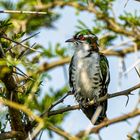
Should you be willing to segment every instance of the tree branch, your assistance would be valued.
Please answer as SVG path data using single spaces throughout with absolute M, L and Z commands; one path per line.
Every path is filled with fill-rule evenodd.
M 5 132 L 0 134 L 0 140 L 9 139 L 15 138 L 18 137 L 22 137 L 20 136 L 24 137 L 22 135 L 24 134 L 20 131 L 8 131 L 10 132 Z
M 96 103 L 100 102 L 101 102 L 107 99 L 113 98 L 119 96 L 125 96 L 123 95 L 128 96 L 130 93 L 131 95 L 131 92 L 139 88 L 140 88 L 140 83 L 130 88 L 123 91 L 117 92 L 112 94 L 108 94 L 98 99 Z M 48 109 L 47 111 L 44 111 L 46 112 L 42 114 L 41 117 L 44 118 L 47 116 L 48 117 L 55 115 L 64 113 L 68 111 L 77 110 L 75 109 L 80 109 L 80 106 L 79 105 L 75 105 L 73 106 L 69 106 L 61 109 L 50 111 L 48 113 Z M 93 101 L 88 102 L 86 105 L 91 105 L 95 104 L 95 102 Z M 34 120 L 32 123 L 32 127 L 33 127 L 37 124 L 36 123 Z M 140 112 L 140 111 L 139 111 L 135 113 L 134 112 L 135 116 L 139 114 Z M 108 123 L 113 123 L 111 119 L 110 121 L 106 122 Z M 108 125 L 106 123 L 104 124 Z M 131 113 L 130 116 L 131 118 Z M 119 121 L 118 119 L 117 121 Z M 104 128 L 104 125 L 103 126 Z
M 64 101 L 64 99 L 70 95 L 74 94 L 70 91 L 66 94 L 64 94 L 66 95 L 59 100 L 53 104 L 49 107 L 48 111 L 52 110 L 52 108 L 53 108 Z
M 71 58 L 70 57 L 66 57 L 64 58 L 63 58 L 54 62 L 48 63 L 50 64 L 46 63 L 44 63 L 41 67 L 40 65 L 40 70 L 39 68 L 38 73 L 41 73 L 56 67 L 61 66 L 67 63 L 69 63 Z
M 16 102 L 5 99 L 0 98 L 0 103 L 1 103 L 8 106 L 17 110 L 20 110 L 27 114 L 27 115 L 33 119 L 34 119 L 39 123 L 43 124 L 43 119 L 36 115 L 29 109 L 24 105 L 16 103 Z
M 135 33 L 132 32 L 127 30 L 128 29 L 124 29 L 124 28 L 121 24 L 117 23 L 113 17 L 109 17 L 104 15 L 104 12 L 102 12 L 99 10 L 98 9 L 98 5 L 93 4 L 92 8 L 91 6 L 84 5 L 74 1 L 67 1 L 69 2 L 62 1 L 58 1 L 54 0 L 54 1 L 45 5 L 41 5 L 43 4 L 35 6 L 36 9 L 38 10 L 47 9 L 51 9 L 57 6 L 62 7 L 66 6 L 70 6 L 80 10 L 81 11 L 87 11 L 96 15 L 97 19 L 102 20 L 107 24 L 108 29 L 109 29 L 117 33 L 118 33 L 128 36 L 133 36 L 131 37 L 135 36 Z
M 40 124 L 36 127 L 31 135 L 32 138 L 34 138 L 44 126 L 44 122 L 43 119 L 36 115 L 31 111 L 24 105 L 18 104 L 14 102 L 12 102 L 8 100 L 4 99 L 4 100 L 0 98 L 0 102 L 4 104 L 9 106 L 18 110 L 20 110 L 27 114 L 27 115 L 33 119 L 36 119 L 34 120 Z M 62 136 L 70 140 L 80 140 L 74 136 L 72 136 L 68 133 L 63 130 L 53 126 L 49 124 L 48 123 L 47 128 Z M 2 134 L 0 134 L 0 140 L 3 140 L 3 138 L 14 138 L 18 136 L 22 136 L 24 134 L 20 132 L 22 131 L 19 132 L 21 133 L 19 133 L 16 131 L 12 131 L 10 132 L 6 132 Z
M 63 130 L 54 126 L 50 125 L 46 127 L 51 130 L 61 136 L 69 140 L 81 140 L 79 138 L 75 136 L 71 136 L 70 134 Z
M 45 15 L 50 14 L 50 12 L 46 12 L 32 11 L 26 11 L 12 10 L 0 10 L 0 13 L 4 13 L 15 14 L 27 14 L 40 15 Z
M 18 102 L 18 97 L 16 92 L 15 91 L 16 87 L 17 89 L 17 85 L 15 79 L 12 74 L 12 68 L 10 68 L 6 65 L 2 65 L 0 66 L 0 70 L 1 76 L 0 74 L 0 79 L 5 85 L 7 90 L 6 93 L 6 98 L 15 102 Z M 25 140 L 26 134 L 24 125 L 22 123 L 21 113 L 20 111 L 10 107 L 10 106 L 8 107 L 9 111 L 10 121 L 11 129 L 14 131 L 19 131 L 23 134 L 18 137 L 17 136 L 17 140 Z M 0 53 L 0 58 L 3 59 L 5 58 L 4 52 L 1 52 Z M 6 70 L 6 72 L 2 72 L 4 71 L 5 68 Z M 2 46 L 0 50 L 1 51 L 2 51 Z
M 21 46 L 32 51 L 37 52 L 41 52 L 33 48 L 30 48 L 30 47 L 26 45 L 16 41 L 10 38 L 5 35 L 1 35 L 0 38 L 3 38 L 9 41 Z
M 94 127 L 90 130 L 90 134 L 93 133 L 97 133 L 103 128 L 109 125 L 109 126 L 115 123 L 121 122 L 127 119 L 129 119 L 140 115 L 140 109 L 136 109 L 131 112 L 127 114 L 123 115 L 119 117 L 117 117 L 113 119 L 103 121 L 102 123 L 95 127 Z M 85 130 L 84 130 L 80 132 L 76 135 L 76 136 L 80 138 L 82 138 L 84 136 L 85 132 Z
M 122 120 L 136 116 L 140 114 L 140 110 L 136 110 L 134 111 L 132 112 L 134 113 L 130 113 L 114 119 L 106 121 L 102 123 L 98 126 L 96 128 L 92 129 L 90 133 L 95 132 L 97 133 L 100 129 L 110 124 L 111 124 L 122 121 Z M 114 98 L 114 97 L 126 95 L 127 96 L 133 91 L 139 88 L 140 88 L 140 84 L 138 84 L 126 90 L 118 92 L 112 94 L 108 94 L 105 96 L 100 98 L 97 102 L 101 102 L 107 99 Z M 64 112 L 77 109 L 80 109 L 79 105 L 74 105 L 76 106 L 72 106 L 61 109 L 48 112 L 47 113 L 48 116 L 50 116 L 64 113 Z M 21 110 L 29 115 L 29 116 L 32 116 L 32 114 L 30 115 L 30 112 L 26 111 L 26 108 L 22 105 L 20 105 L 16 103 L 6 100 L 5 101 L 1 99 L 0 101 L 5 104 L 10 106 L 16 109 Z M 87 105 L 91 105 L 95 103 L 96 102 L 92 101 L 86 104 Z M 38 121 L 40 124 L 40 119 L 38 120 L 39 117 L 36 117 L 34 116 L 37 122 Z M 80 135 L 81 137 L 82 133 L 80 133 L 79 135 L 78 133 L 78 137 Z M 44 114 L 43 116 L 44 118 L 46 114 Z M 41 121 L 42 123 L 42 118 Z M 34 128 L 34 125 L 33 126 Z
M 140 88 L 140 83 L 130 88 L 123 91 L 118 92 L 110 94 L 108 94 L 98 99 L 100 100 L 97 100 L 97 103 L 100 102 L 107 100 L 105 99 L 109 99 L 119 96 L 125 96 L 123 95 L 128 96 L 130 93 L 131 95 L 131 92 L 139 88 Z M 64 113 L 65 112 L 73 110 L 80 109 L 80 106 L 79 105 L 75 105 L 73 106 L 69 106 L 61 109 L 55 110 L 48 112 L 48 114 L 46 115 L 50 116 Z M 93 101 L 88 102 L 86 105 L 92 105 L 96 103 Z M 47 114 L 42 115 L 44 116 Z

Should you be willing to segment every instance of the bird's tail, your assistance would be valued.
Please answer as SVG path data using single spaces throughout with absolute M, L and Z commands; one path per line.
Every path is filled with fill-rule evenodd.
M 83 107 L 81 108 L 84 113 L 91 121 L 94 125 L 97 125 L 101 123 L 106 117 L 107 104 L 107 100 L 104 101 L 97 105 L 93 105 L 86 107 L 81 106 Z

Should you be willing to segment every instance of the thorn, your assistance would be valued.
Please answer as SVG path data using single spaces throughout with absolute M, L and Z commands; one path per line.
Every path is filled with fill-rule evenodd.
M 125 120 L 127 124 L 131 126 L 131 124 L 129 120 Z
M 124 6 L 124 9 L 128 3 L 129 0 L 127 0 Z
M 137 67 L 135 65 L 135 69 L 140 79 L 140 73 Z
M 125 106 L 125 108 L 128 104 L 129 100 L 129 95 L 126 95 L 127 99 Z

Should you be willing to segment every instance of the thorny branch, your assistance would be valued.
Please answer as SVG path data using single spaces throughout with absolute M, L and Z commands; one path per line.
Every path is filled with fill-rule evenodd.
M 105 101 L 104 100 L 113 98 L 119 96 L 127 96 L 131 94 L 131 92 L 139 88 L 140 88 L 140 84 L 138 84 L 130 88 L 123 91 L 118 92 L 110 94 L 108 94 L 98 99 L 100 100 L 97 100 L 97 104 L 99 102 Z M 59 114 L 69 111 L 73 110 L 80 109 L 80 106 L 79 105 L 75 105 L 73 106 L 69 106 L 61 109 L 55 110 L 48 112 L 48 116 L 56 115 Z M 93 101 L 88 102 L 86 105 L 92 105 L 96 103 Z
M 90 130 L 90 133 L 98 133 L 98 131 L 108 125 L 123 121 L 124 120 L 140 115 L 140 111 L 139 109 L 135 109 L 135 110 L 125 115 L 109 120 L 105 121 L 96 127 L 95 127 Z M 140 84 L 138 84 L 126 90 L 118 92 L 111 94 L 109 94 L 105 96 L 100 98 L 97 102 L 101 102 L 107 99 L 113 98 L 119 96 L 128 95 L 133 91 L 139 88 L 140 88 Z M 22 106 L 24 105 L 20 105 L 16 103 L 6 100 L 5 101 L 1 99 L 0 101 L 5 104 L 19 110 L 21 110 L 26 113 L 31 117 L 33 114 L 26 108 Z M 48 116 L 56 115 L 59 114 L 63 113 L 67 111 L 78 109 L 80 109 L 79 105 L 74 105 L 76 106 L 72 106 L 57 110 L 51 111 L 49 112 Z M 73 140 L 73 137 L 69 136 L 66 132 L 61 131 L 57 131 L 56 127 L 53 131 L 59 134 L 60 133 L 65 137 L 67 134 L 67 138 Z M 45 116 L 45 114 L 43 114 L 43 118 L 42 119 L 40 117 L 34 116 L 40 124 L 40 120 L 42 123 L 42 121 Z M 84 133 L 84 131 L 80 131 L 82 132 L 78 133 L 76 138 L 74 139 L 77 140 L 77 137 L 82 137 Z M 95 103 L 95 102 L 92 101 L 87 104 L 87 105 L 91 105 Z M 47 128 L 52 130 L 52 127 L 49 127 Z
M 51 109 L 52 111 L 52 107 L 53 108 L 64 101 L 64 99 L 70 95 L 74 94 L 70 91 L 67 93 L 67 94 L 55 103 L 50 106 L 48 110 L 48 113 Z
M 121 122 L 127 119 L 135 117 L 140 115 L 140 109 L 136 109 L 131 112 L 127 114 L 123 115 L 119 117 L 114 118 L 109 120 L 107 120 L 98 125 L 99 126 L 94 127 L 90 130 L 90 134 L 93 133 L 97 133 L 103 128 L 109 125 L 109 126 L 115 123 Z M 83 131 L 79 132 L 76 136 L 81 138 L 85 133 L 84 129 Z
M 93 2 L 91 6 L 81 5 L 81 4 L 74 1 L 67 1 L 69 2 L 62 1 L 58 1 L 54 0 L 53 2 L 46 4 L 41 5 L 37 5 L 34 7 L 38 10 L 49 9 L 51 9 L 57 6 L 63 7 L 64 6 L 70 6 L 78 9 L 82 11 L 87 11 L 91 13 L 96 14 L 98 20 L 103 20 L 106 24 L 108 29 L 120 34 L 122 34 L 126 36 L 134 37 L 139 40 L 139 35 L 135 36 L 135 31 L 128 30 L 124 28 L 121 24 L 117 23 L 114 18 L 104 16 L 104 14 L 100 11 L 97 9 Z M 106 121 L 95 127 L 91 129 L 90 133 L 97 133 L 103 128 L 106 126 L 119 122 L 126 120 L 126 119 L 134 117 L 140 115 L 140 111 L 139 109 L 135 109 L 135 110 L 129 113 L 119 117 L 109 120 Z M 70 61 L 70 57 L 66 57 L 66 58 L 48 64 L 46 63 L 43 65 L 41 67 L 38 71 L 38 73 L 41 73 L 56 67 L 59 66 L 63 65 L 69 62 Z M 109 94 L 99 99 L 98 102 L 101 102 L 107 99 L 114 98 L 114 97 L 126 95 L 126 96 L 130 95 L 132 91 L 137 89 L 140 88 L 140 84 L 137 84 L 137 85 L 133 87 L 123 91 L 114 93 L 113 94 Z M 55 110 L 51 111 L 52 108 L 62 102 L 63 100 L 61 99 L 50 107 L 48 115 L 49 116 L 60 114 L 71 110 L 80 109 L 79 105 L 71 106 L 66 107 L 58 110 Z M 127 54 L 133 52 L 134 52 L 134 46 L 132 46 L 118 51 L 110 50 L 104 53 L 107 55 L 119 56 L 123 57 Z M 0 100 L 2 102 L 5 104 L 18 110 L 21 110 L 26 113 L 30 116 L 34 116 L 34 118 L 39 124 L 43 121 L 39 121 L 38 118 L 42 119 L 41 117 L 35 116 L 30 112 L 27 108 L 24 108 L 16 103 L 16 107 L 13 105 L 16 102 L 11 102 L 13 103 L 12 105 L 10 100 L 10 103 L 7 99 L 7 102 Z M 48 130 L 49 129 L 64 137 L 68 139 L 74 140 L 78 140 L 78 138 L 71 135 L 64 131 L 59 129 L 52 126 L 48 126 Z M 11 13 L 30 14 L 48 14 L 47 12 L 43 12 L 25 11 L 15 11 L 5 10 L 1 10 L 0 13 Z M 10 39 L 6 36 L 2 36 L 4 38 L 15 43 L 16 44 L 21 46 L 27 49 L 29 49 L 33 51 L 37 51 L 34 49 L 30 48 L 27 46 L 23 44 Z M 5 133 L 2 135 L 0 135 L 0 140 L 3 137 L 10 135 L 8 134 L 15 135 L 16 138 L 18 130 L 17 131 L 13 131 Z M 84 135 L 85 131 L 82 131 L 75 136 L 81 137 Z M 87 105 L 91 105 L 95 103 L 96 102 L 92 101 L 88 103 L 87 104 Z M 46 116 L 46 114 L 43 114 L 44 119 Z M 139 45 L 138 47 L 138 51 L 140 49 Z M 40 129 L 36 132 L 37 135 L 37 133 Z M 9 138 L 13 138 L 11 137 L 6 137 Z M 35 135 L 34 132 L 33 135 Z
M 131 94 L 131 92 L 139 88 L 140 88 L 140 83 L 130 88 L 123 91 L 117 92 L 112 94 L 108 94 L 98 99 L 96 103 L 98 103 L 104 101 L 104 100 L 120 96 L 127 96 Z M 80 109 L 80 106 L 79 105 L 76 105 L 72 106 L 68 106 L 61 109 L 54 110 L 50 111 L 48 111 L 48 109 L 40 116 L 44 118 L 46 117 L 49 117 L 55 115 L 64 113 L 68 111 L 77 110 L 75 109 Z M 87 106 L 95 104 L 95 102 L 93 101 L 89 101 L 91 102 L 86 103 Z M 36 123 L 34 120 L 32 123 L 32 127 L 33 127 L 37 124 Z M 64 101 L 60 99 L 58 102 L 58 103 L 62 103 L 59 101 Z M 56 105 L 58 105 L 57 103 Z

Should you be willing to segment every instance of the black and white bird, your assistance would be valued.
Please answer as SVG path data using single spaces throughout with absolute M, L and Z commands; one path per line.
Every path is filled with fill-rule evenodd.
M 99 106 L 101 107 L 101 110 L 94 124 L 95 125 L 96 125 L 102 122 L 106 117 L 107 104 L 107 100 L 104 101 L 90 106 L 85 106 L 85 102 L 86 103 L 92 100 L 96 101 L 101 97 L 107 94 L 107 91 L 110 80 L 110 77 L 109 66 L 107 58 L 101 53 L 99 51 L 98 39 L 96 35 L 93 34 L 90 30 L 86 29 L 79 32 L 74 35 L 73 38 L 67 40 L 66 42 L 70 42 L 74 44 L 75 50 L 74 54 L 71 60 L 69 68 L 69 83 L 73 93 L 74 93 L 75 98 L 79 104 L 82 110 L 91 121 L 96 111 Z

